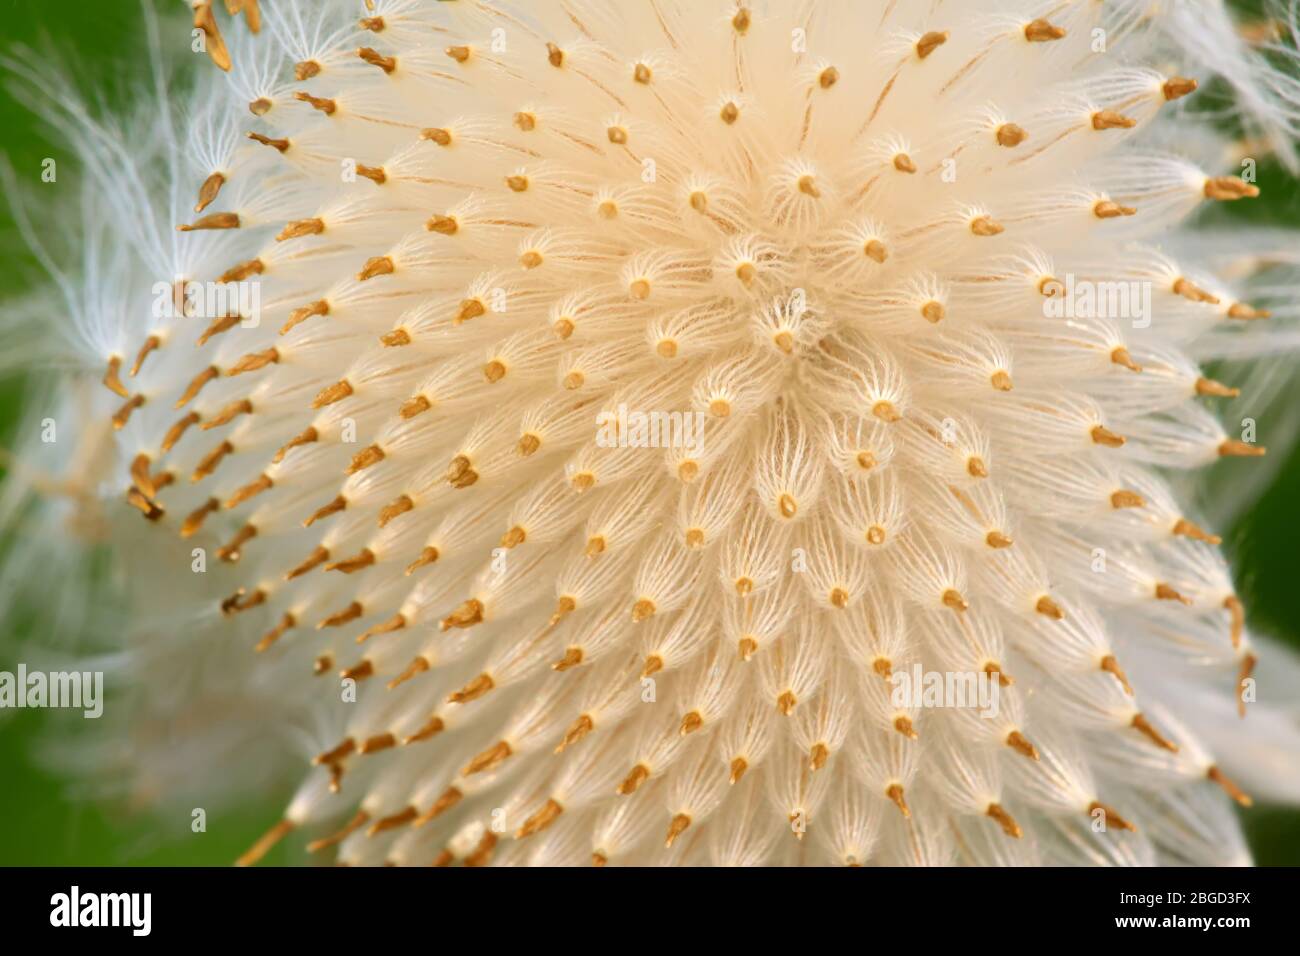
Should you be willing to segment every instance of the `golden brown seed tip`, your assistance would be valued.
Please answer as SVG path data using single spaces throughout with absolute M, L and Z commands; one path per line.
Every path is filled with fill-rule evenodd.
M 1007 123 L 998 127 L 996 131 L 996 141 L 1001 146 L 1011 148 L 1017 146 L 1028 138 L 1028 133 L 1021 127 L 1013 123 Z
M 1100 131 L 1119 128 L 1133 128 L 1137 121 L 1114 110 L 1106 109 L 1091 114 L 1091 125 L 1094 130 Z
M 517 839 L 525 838 L 543 830 L 556 820 L 563 811 L 563 806 L 552 797 L 541 808 L 526 819 L 515 835 Z
M 276 241 L 282 241 L 306 235 L 315 235 L 323 233 L 325 229 L 325 222 L 318 217 L 288 222 L 276 237 Z
M 1046 618 L 1051 618 L 1054 620 L 1061 620 L 1065 619 L 1065 611 L 1060 610 L 1062 607 L 1045 594 L 1038 599 L 1033 609 Z
M 961 593 L 955 589 L 946 589 L 941 596 L 941 603 L 945 606 L 959 613 L 963 612 L 969 608 L 969 604 Z
M 1135 373 L 1142 373 L 1142 367 L 1135 362 L 1127 349 L 1121 346 L 1114 349 L 1111 353 L 1111 360 L 1113 364 L 1119 365 Z
M 892 163 L 895 169 L 901 172 L 912 174 L 917 173 L 917 167 L 911 158 L 905 153 L 898 153 L 893 158 Z
M 1178 745 L 1170 741 L 1159 732 L 1142 713 L 1138 712 L 1131 719 L 1130 726 L 1141 733 L 1162 749 L 1175 753 L 1179 751 Z
M 1254 804 L 1252 798 L 1243 791 L 1214 764 L 1207 769 L 1206 778 L 1217 784 L 1236 802 L 1241 806 L 1248 808 Z
M 1199 377 L 1194 385 L 1197 395 L 1234 398 L 1240 395 L 1240 390 L 1234 387 L 1227 386 L 1215 380 Z
M 205 39 L 205 47 L 211 59 L 221 70 L 229 72 L 233 64 L 212 11 L 212 0 L 200 0 L 193 4 L 193 26 L 203 32 Z
M 1114 655 L 1108 654 L 1103 657 L 1099 663 L 1099 669 L 1114 676 L 1120 683 L 1127 695 L 1133 696 L 1133 690 L 1123 670 Z
M 1221 543 L 1221 537 L 1207 532 L 1194 523 L 1184 518 L 1180 518 L 1174 525 L 1170 533 L 1176 536 L 1183 536 L 1204 542 L 1211 545 L 1217 545 Z
M 340 571 L 346 574 L 350 574 L 374 564 L 376 559 L 374 553 L 368 548 L 364 548 L 356 555 L 352 557 L 326 565 L 325 571 Z
M 325 505 L 318 509 L 309 517 L 303 523 L 304 527 L 309 527 L 316 522 L 346 509 L 347 505 L 347 500 L 344 496 L 339 495 Z
M 338 382 L 331 384 L 320 391 L 314 399 L 311 408 L 318 409 L 336 403 L 354 394 L 353 387 L 345 378 Z
M 240 217 L 235 213 L 217 213 L 204 216 L 190 224 L 183 224 L 176 227 L 177 231 L 184 232 L 206 230 L 212 230 L 235 229 L 240 228 Z
M 997 802 L 993 802 L 986 807 L 985 815 L 996 821 L 1001 827 L 1007 836 L 1018 839 L 1022 836 L 1022 830 L 1013 817 Z
M 1267 310 L 1258 310 L 1246 304 L 1240 303 L 1236 303 L 1230 307 L 1227 314 L 1230 319 L 1241 320 L 1252 320 L 1269 318 L 1272 314 Z
M 463 602 L 440 622 L 440 628 L 444 631 L 454 628 L 463 629 L 471 627 L 483 621 L 485 608 L 479 600 L 471 598 Z
M 239 867 L 245 867 L 254 865 L 258 862 L 281 840 L 294 829 L 294 824 L 287 820 L 281 820 L 254 843 L 252 847 L 237 859 L 235 865 Z
M 357 281 L 365 281 L 379 276 L 390 275 L 395 271 L 395 264 L 390 256 L 377 256 L 368 259 L 356 277 Z
M 279 330 L 282 336 L 302 322 L 312 317 L 329 315 L 330 311 L 329 303 L 322 299 L 293 310 L 285 324 Z
M 1164 82 L 1162 86 L 1162 92 L 1166 101 L 1171 101 L 1190 94 L 1197 89 L 1198 84 L 1195 79 L 1180 77 L 1172 77 Z
M 436 547 L 430 546 L 425 546 L 422 550 L 420 555 L 405 569 L 405 574 L 409 575 L 420 568 L 436 562 L 440 555 L 439 551 Z
M 228 441 L 223 441 L 200 461 L 192 473 L 191 482 L 197 482 L 212 474 L 224 458 L 226 456 L 234 451 L 234 446 Z
M 1067 31 L 1063 28 L 1054 25 L 1045 19 L 1040 18 L 1032 21 L 1024 26 L 1023 33 L 1026 40 L 1030 42 L 1047 42 L 1061 39 L 1066 36 Z
M 318 440 L 318 435 L 317 430 L 313 427 L 309 426 L 308 428 L 280 448 L 272 459 L 272 463 L 278 463 L 283 460 L 288 451 L 301 445 L 313 443 Z
M 1006 745 L 1018 753 L 1036 762 L 1040 759 L 1039 754 L 1035 746 L 1019 730 L 1010 732 L 1005 739 Z
M 885 791 L 885 795 L 894 803 L 905 818 L 910 818 L 911 814 L 905 798 L 903 785 L 897 783 L 893 783 L 888 786 Z
M 207 516 L 220 508 L 220 501 L 215 498 L 211 498 L 188 515 L 181 525 L 180 534 L 181 538 L 188 538 L 200 529 Z
M 317 546 L 305 560 L 285 574 L 285 580 L 292 580 L 305 574 L 329 559 L 330 555 L 329 550 L 322 546 Z
M 357 50 L 358 57 L 367 63 L 380 68 L 387 74 L 392 74 L 396 68 L 397 62 L 395 58 L 383 56 L 375 49 L 368 47 L 362 47 Z M 466 51 L 466 59 L 468 56 L 468 51 Z
M 1123 488 L 1112 493 L 1110 497 L 1111 506 L 1116 509 L 1145 507 L 1146 501 L 1140 494 Z
M 918 58 L 925 59 L 936 49 L 947 41 L 949 37 L 948 32 L 931 31 L 924 34 L 916 43 L 915 48 Z
M 278 138 L 271 138 L 259 133 L 253 132 L 248 132 L 247 138 L 266 146 L 273 148 L 281 153 L 285 153 L 289 149 L 291 144 L 288 139 Z
M 317 97 L 309 94 L 304 91 L 296 91 L 294 95 L 296 100 L 307 103 L 315 109 L 327 115 L 333 115 L 337 110 L 337 103 L 332 99 Z
M 1218 454 L 1223 457 L 1259 457 L 1266 454 L 1267 448 L 1254 444 L 1232 439 L 1227 439 L 1218 446 Z
M 1102 425 L 1096 425 L 1090 431 L 1090 436 L 1093 442 L 1100 445 L 1113 448 L 1120 447 L 1125 444 L 1126 440 L 1123 436 L 1113 432 Z
M 364 613 L 364 608 L 360 602 L 352 601 L 345 607 L 317 623 L 316 628 L 321 629 L 340 626 L 362 617 Z M 350 676 L 346 672 L 343 676 Z
M 261 369 L 270 364 L 277 364 L 280 360 L 280 352 L 273 347 L 260 352 L 249 353 L 240 358 L 236 363 L 227 369 L 225 373 L 228 378 L 241 374 Z
M 195 214 L 200 213 L 215 200 L 221 188 L 226 181 L 226 177 L 220 172 L 215 172 L 208 176 L 200 188 L 197 202 L 194 208 Z
M 1108 826 L 1113 826 L 1119 829 L 1132 832 L 1136 832 L 1136 827 L 1120 815 L 1111 807 L 1099 801 L 1094 801 L 1088 806 L 1087 811 L 1090 815 L 1099 810 L 1102 812 L 1104 823 Z
M 498 764 L 511 756 L 513 752 L 507 741 L 502 740 L 478 754 L 461 770 L 462 776 L 467 776 L 484 771 Z
M 1193 602 L 1167 583 L 1159 582 L 1154 586 L 1154 595 L 1157 600 L 1169 600 L 1176 601 L 1186 606 L 1190 606 Z
M 1093 211 L 1095 216 L 1100 219 L 1108 219 L 1136 215 L 1136 208 L 1125 206 L 1110 200 L 1103 200 L 1094 204 Z
M 478 699 L 495 688 L 495 684 L 490 674 L 484 672 L 475 677 L 458 690 L 451 693 L 447 698 L 448 702 L 461 704 L 470 702 Z
M 1235 176 L 1220 176 L 1207 179 L 1202 190 L 1206 198 L 1218 201 L 1233 201 L 1245 198 L 1254 198 L 1260 196 L 1260 190 L 1256 185 L 1246 182 Z

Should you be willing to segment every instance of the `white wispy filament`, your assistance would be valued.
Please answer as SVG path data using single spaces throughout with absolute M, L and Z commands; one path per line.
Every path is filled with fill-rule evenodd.
M 1299 733 L 1283 702 L 1253 693 L 1259 650 L 1213 530 L 1170 486 L 1170 474 L 1264 453 L 1249 401 L 1205 371 L 1206 362 L 1293 344 L 1294 285 L 1255 294 L 1270 257 L 1180 244 L 1184 221 L 1206 203 L 1254 199 L 1260 191 L 1196 101 L 1212 69 L 1245 101 L 1247 133 L 1289 163 L 1297 115 L 1296 84 L 1237 39 L 1220 5 L 1081 0 L 635 0 L 226 2 L 242 23 L 206 2 L 187 4 L 215 66 L 195 56 L 181 124 L 167 111 L 121 137 L 64 107 L 90 161 L 83 266 L 62 274 L 75 368 L 56 392 L 58 441 L 23 460 L 60 467 L 69 495 L 46 511 L 107 542 L 122 577 L 112 662 L 133 692 L 105 710 L 125 730 L 97 762 L 138 802 L 248 798 L 288 775 L 303 779 L 283 818 L 244 862 L 295 830 L 350 864 L 1217 864 L 1249 861 L 1231 803 L 1300 797 Z M 961 708 L 893 694 L 896 673 L 992 678 L 997 707 Z

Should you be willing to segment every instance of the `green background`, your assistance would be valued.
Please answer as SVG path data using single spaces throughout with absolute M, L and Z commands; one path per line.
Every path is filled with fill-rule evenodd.
M 286 795 L 269 796 L 266 806 L 233 815 L 209 814 L 206 833 L 189 835 L 185 820 L 169 830 L 187 835 L 167 842 L 148 821 L 133 817 L 126 808 L 76 799 L 67 782 L 40 769 L 32 758 L 43 714 L 23 710 L 0 721 L 0 865 L 228 864 L 277 819 Z M 22 44 L 48 50 L 77 76 L 85 89 L 96 90 L 114 104 L 123 79 L 139 76 L 143 70 L 144 35 L 139 6 L 132 0 L 0 0 L 1 47 Z M 1225 547 L 1235 566 L 1249 568 L 1248 578 L 1237 582 L 1248 603 L 1253 629 L 1281 637 L 1300 649 L 1300 613 L 1296 602 L 1297 544 L 1300 540 L 1300 451 L 1297 447 L 1279 471 L 1272 487 L 1225 537 Z M 59 159 L 59 188 L 77 189 L 77 169 L 68 151 L 22 103 L 0 89 L 0 144 L 21 180 L 38 181 L 42 157 Z M 1300 865 L 1300 811 L 1258 806 L 1243 815 L 1257 863 L 1268 865 Z M 1265 198 L 1222 208 L 1220 214 L 1293 226 L 1300 222 L 1300 186 L 1274 164 L 1261 163 L 1258 180 Z M 36 262 L 13 231 L 8 204 L 0 201 L 0 252 L 6 293 L 20 293 L 25 284 L 42 281 Z M 12 447 L 11 436 L 20 423 L 21 378 L 0 382 L 0 447 Z M 300 841 L 292 836 L 265 859 L 268 864 L 301 861 Z M 0 648 L 23 638 L 24 622 L 9 620 Z M 17 662 L 0 658 L 0 669 L 13 670 Z

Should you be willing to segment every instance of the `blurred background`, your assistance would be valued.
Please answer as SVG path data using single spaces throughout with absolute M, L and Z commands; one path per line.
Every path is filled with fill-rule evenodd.
M 0 710 L 0 865 L 228 865 L 278 818 L 287 794 L 268 794 L 265 805 L 230 815 L 209 815 L 206 833 L 191 835 L 187 825 L 170 831 L 184 835 L 170 840 L 127 807 L 94 803 L 79 797 L 74 784 L 42 768 L 35 752 L 47 712 L 28 710 Z M 20 44 L 48 53 L 77 77 L 80 89 L 121 109 L 130 106 L 115 99 L 144 68 L 145 43 L 139 6 L 132 0 L 49 2 L 41 0 L 0 0 L 0 54 Z M 1231 528 L 1218 528 L 1255 632 L 1282 640 L 1300 653 L 1300 603 L 1297 599 L 1297 579 L 1300 574 L 1300 448 L 1272 448 L 1270 453 L 1283 455 L 1268 489 Z M 11 91 L 0 88 L 0 147 L 22 182 L 38 182 L 43 157 L 58 159 L 58 185 L 43 188 L 77 189 L 77 167 L 69 151 Z M 1212 215 L 1294 227 L 1300 224 L 1300 184 L 1276 164 L 1263 160 L 1257 174 L 1263 197 L 1252 203 L 1218 204 Z M 1300 809 L 1257 806 L 1241 815 L 1257 862 L 1262 865 L 1300 865 Z M 45 281 L 37 263 L 14 230 L 9 201 L 0 198 L 0 262 L 4 263 L 5 299 Z M 34 427 L 32 417 L 21 415 L 25 380 L 21 376 L 0 381 L 0 449 L 10 447 L 17 427 Z M 0 622 L 0 670 L 16 670 L 12 649 L 26 637 L 29 625 L 20 619 Z M 300 848 L 289 840 L 266 857 L 266 865 L 301 861 Z M 1234 3 L 1246 22 L 1262 17 L 1261 1 Z M 46 227 L 39 204 L 30 208 L 38 228 Z M 5 479 L 5 461 L 0 455 L 0 483 Z M 1232 483 L 1219 480 L 1216 487 L 1229 490 Z M 176 4 L 157 4 L 165 11 Z M 10 543 L 0 536 L 0 549 Z

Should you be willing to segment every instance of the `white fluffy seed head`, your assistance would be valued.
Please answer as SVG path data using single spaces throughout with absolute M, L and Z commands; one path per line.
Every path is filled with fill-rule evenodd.
M 1200 150 L 1206 165 L 1160 150 L 1174 136 L 1214 137 L 1183 104 L 1196 82 L 1156 70 L 1209 42 L 1179 11 L 1144 17 L 1145 3 L 1064 2 L 1045 20 L 1034 3 L 546 3 L 519 10 L 487 3 L 391 1 L 306 3 L 245 4 L 255 36 L 193 3 L 225 82 L 205 82 L 175 146 L 119 174 L 138 206 L 92 196 L 127 241 L 110 248 L 122 302 L 77 316 L 82 356 L 109 389 L 68 386 L 83 408 L 70 425 L 100 485 L 79 484 L 78 507 L 101 509 L 131 580 L 127 643 L 149 721 L 199 726 L 183 759 L 161 742 L 134 771 L 138 793 L 176 795 L 192 770 L 233 789 L 259 782 L 228 770 L 262 755 L 306 779 L 273 837 L 307 827 L 349 863 L 932 863 L 1238 861 L 1246 851 L 1224 803 L 1252 773 L 1222 726 L 1257 658 L 1215 536 L 1184 509 L 1162 473 L 1263 451 L 1213 412 L 1233 391 L 1201 370 L 1216 354 L 1236 354 L 1269 303 L 1248 301 L 1249 274 L 1155 249 L 1202 203 L 1252 198 L 1258 190 Z M 992 714 L 894 694 L 910 675 L 963 675 L 997 693 Z M 1280 87 L 1244 85 L 1282 156 L 1291 148 Z M 218 315 L 203 296 L 150 312 L 151 278 L 231 293 Z M 1182 819 L 1215 838 L 1189 844 Z

